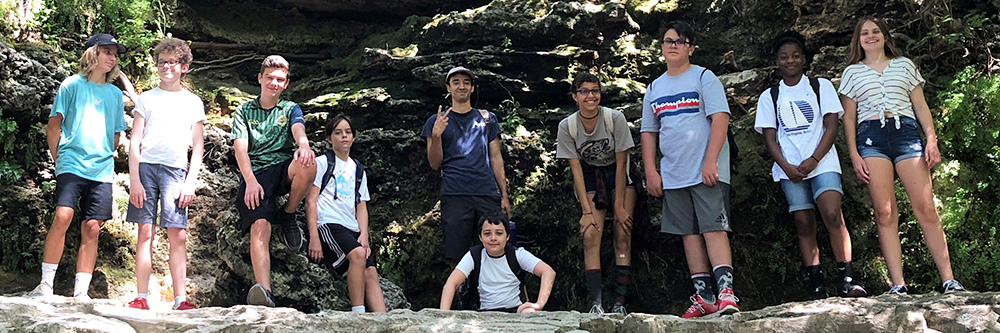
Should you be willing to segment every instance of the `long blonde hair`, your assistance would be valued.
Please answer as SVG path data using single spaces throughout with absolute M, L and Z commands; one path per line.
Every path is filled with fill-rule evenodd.
M 883 19 L 872 17 L 867 17 L 860 19 L 856 25 L 850 44 L 849 51 L 848 64 L 854 64 L 865 59 L 865 55 L 864 51 L 860 45 L 860 34 L 864 23 L 870 21 L 876 24 L 884 38 L 884 54 L 890 59 L 899 58 L 900 54 L 896 49 L 894 43 L 894 39 L 889 31 L 888 26 Z
M 98 65 L 98 59 L 100 46 L 94 45 L 84 51 L 79 60 L 79 64 L 80 68 L 79 73 L 88 81 L 90 76 Z M 122 74 L 118 62 L 116 61 L 115 65 L 109 72 L 105 74 L 105 82 L 109 83 L 115 80 Z

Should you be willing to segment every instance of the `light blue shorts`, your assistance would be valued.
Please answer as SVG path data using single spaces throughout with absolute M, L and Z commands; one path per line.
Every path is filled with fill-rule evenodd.
M 146 198 L 141 209 L 129 203 L 126 216 L 126 221 L 140 223 L 150 223 L 165 228 L 173 227 L 185 229 L 187 222 L 187 208 L 178 207 L 179 197 L 186 178 L 186 170 L 158 164 L 139 163 L 139 175 L 145 192 Z M 157 212 L 159 205 L 159 215 Z
M 832 190 L 843 194 L 840 174 L 832 171 L 819 174 L 809 179 L 805 179 L 797 183 L 791 181 L 786 179 L 781 179 L 780 184 L 786 197 L 789 207 L 789 212 L 801 210 L 815 209 L 815 199 L 824 192 Z

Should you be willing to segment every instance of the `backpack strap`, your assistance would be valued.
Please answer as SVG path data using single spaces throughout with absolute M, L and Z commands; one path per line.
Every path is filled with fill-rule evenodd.
M 474 265 L 473 269 L 467 277 L 467 286 L 468 288 L 466 293 L 471 297 L 464 299 L 472 304 L 463 304 L 463 306 L 470 310 L 478 310 L 481 301 L 478 289 L 479 283 L 479 279 L 482 259 L 481 257 L 484 250 L 485 252 L 484 246 L 480 245 L 477 245 L 470 248 L 470 255 L 473 259 Z
M 350 158 L 355 162 L 356 166 L 355 183 L 355 192 L 354 190 L 355 198 L 355 206 L 361 202 L 360 195 L 360 189 L 364 175 L 365 169 L 364 165 L 360 163 L 356 158 Z
M 490 116 L 489 118 L 489 113 L 488 111 L 483 109 L 480 109 L 478 110 L 483 118 L 484 118 L 486 123 L 489 124 Z
M 519 283 L 518 288 L 519 292 L 519 296 L 522 302 L 526 301 L 527 298 L 522 269 L 521 269 L 516 256 L 516 247 L 509 243 L 505 243 L 505 256 L 509 267 L 511 271 L 517 278 Z
M 577 140 L 578 136 L 578 115 L 579 111 L 572 113 L 568 118 L 568 125 L 569 133 L 574 141 L 574 144 Z
M 822 107 L 820 101 L 821 103 L 820 96 L 820 86 L 819 79 L 817 78 L 809 78 L 809 82 L 812 89 L 816 97 L 817 103 L 817 111 L 821 111 L 818 113 L 821 115 L 820 118 L 822 118 Z
M 777 81 L 770 89 L 770 95 L 772 99 L 773 104 L 773 108 L 775 115 L 775 129 L 779 128 L 778 117 L 778 100 L 780 85 L 780 81 Z
M 327 167 L 323 175 L 321 186 L 322 184 L 321 191 L 325 189 L 329 182 L 332 177 L 335 167 L 336 157 L 333 151 L 329 149 L 325 154 L 327 161 Z

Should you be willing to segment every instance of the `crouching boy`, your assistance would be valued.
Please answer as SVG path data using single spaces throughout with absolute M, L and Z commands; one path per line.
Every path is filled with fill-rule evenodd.
M 478 306 L 471 307 L 480 311 L 500 311 L 513 313 L 530 312 L 541 310 L 547 301 L 553 285 L 556 273 L 551 267 L 523 248 L 515 248 L 508 243 L 509 235 L 509 226 L 505 217 L 501 215 L 487 214 L 479 220 L 479 238 L 482 244 L 475 246 L 463 256 L 449 277 L 442 291 L 440 309 L 449 311 L 458 286 L 469 277 L 469 293 L 478 293 Z M 542 278 L 536 303 L 522 301 L 519 294 L 521 282 L 517 275 L 522 269 Z

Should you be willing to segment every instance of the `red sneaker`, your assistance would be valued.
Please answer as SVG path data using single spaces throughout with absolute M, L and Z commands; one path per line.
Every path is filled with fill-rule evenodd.
M 150 309 L 148 305 L 147 300 L 144 298 L 135 298 L 135 299 L 127 304 L 131 308 L 139 309 L 144 310 L 148 310 Z
M 719 294 L 717 298 L 716 304 L 716 308 L 719 309 L 720 315 L 732 314 L 740 311 L 736 303 L 740 300 L 733 294 L 732 288 L 724 288 Z
M 700 317 L 711 314 L 717 311 L 718 307 L 714 304 L 705 302 L 701 296 L 697 294 L 689 297 L 693 304 L 680 318 L 693 318 Z
M 191 303 L 187 301 L 182 301 L 178 306 L 173 309 L 176 310 L 186 310 L 195 309 L 198 308 Z

